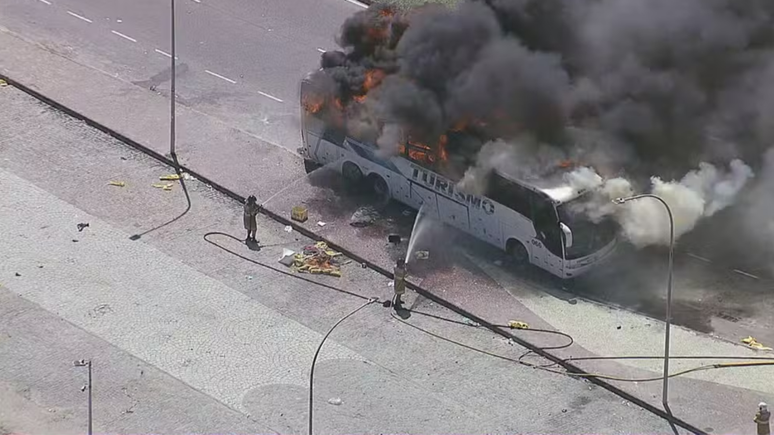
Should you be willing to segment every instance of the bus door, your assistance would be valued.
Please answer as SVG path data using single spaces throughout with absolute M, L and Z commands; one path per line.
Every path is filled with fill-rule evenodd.
M 562 244 L 562 236 L 555 207 L 553 203 L 548 196 L 534 192 L 531 196 L 532 208 L 532 220 L 536 234 L 531 243 L 532 259 L 534 263 L 556 275 L 563 276 L 563 266 L 564 262 Z

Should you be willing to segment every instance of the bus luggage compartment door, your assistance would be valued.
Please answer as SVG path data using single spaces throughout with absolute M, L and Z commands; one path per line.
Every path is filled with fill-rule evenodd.
M 439 216 L 437 200 L 438 195 L 434 192 L 430 190 L 413 183 L 411 183 L 411 196 L 417 206 L 418 211 L 420 208 L 425 215 L 434 219 L 439 220 Z
M 441 195 L 437 195 L 439 214 L 441 221 L 462 230 L 467 231 L 470 224 L 469 220 L 468 207 Z

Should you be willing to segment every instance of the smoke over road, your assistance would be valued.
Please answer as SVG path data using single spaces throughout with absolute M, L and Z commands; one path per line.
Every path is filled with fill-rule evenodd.
M 710 216 L 732 203 L 756 171 L 770 172 L 763 157 L 774 138 L 774 55 L 774 1 L 761 0 L 467 0 L 453 9 L 432 5 L 406 11 L 384 4 L 357 13 L 344 23 L 337 41 L 343 50 L 324 54 L 322 63 L 325 73 L 315 77 L 337 109 L 326 115 L 352 134 L 376 142 L 386 153 L 395 153 L 406 139 L 443 155 L 442 171 L 473 189 L 493 168 L 534 175 L 571 160 L 577 168 L 566 180 L 596 188 L 595 206 L 585 211 L 593 217 L 614 215 L 630 239 L 639 246 L 664 243 L 668 236 L 665 211 L 656 201 L 643 200 L 616 207 L 603 200 L 621 194 L 650 191 L 663 197 L 674 209 L 677 235 L 690 231 L 700 218 Z

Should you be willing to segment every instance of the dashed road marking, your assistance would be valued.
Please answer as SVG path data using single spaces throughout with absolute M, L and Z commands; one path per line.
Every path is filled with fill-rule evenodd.
M 172 57 L 171 54 L 170 54 L 158 49 L 155 49 L 155 53 L 156 52 L 166 57 L 170 58 Z M 177 56 L 174 58 L 177 60 L 179 60 L 179 57 Z
M 229 82 L 233 84 L 236 84 L 236 81 L 233 80 L 218 74 L 208 70 L 205 70 L 205 72 L 213 76 L 217 77 L 221 79 Z
M 345 0 L 348 1 L 348 2 L 363 8 L 368 8 L 368 6 L 356 0 Z
M 53 4 L 50 1 L 46 0 L 38 0 L 41 2 L 45 4 L 49 5 Z
M 137 40 L 119 32 L 112 30 L 111 32 L 116 35 L 132 42 L 136 43 L 137 41 Z
M 711 260 L 708 259 L 691 253 L 687 253 L 685 254 L 693 258 L 707 263 L 711 263 Z
M 754 279 L 758 280 L 760 279 L 759 277 L 749 273 L 742 271 L 738 269 L 733 269 L 733 271 L 737 273 Z
M 197 3 L 201 3 L 201 0 L 192 0 Z
M 317 50 L 317 51 L 321 53 L 325 53 L 327 51 L 323 49 L 318 47 Z
M 259 91 L 258 90 L 258 94 L 271 99 L 278 102 L 282 103 L 284 101 L 282 100 L 269 94 Z
M 82 20 L 89 23 L 92 23 L 92 20 L 77 14 L 68 10 L 67 13 L 72 16 Z

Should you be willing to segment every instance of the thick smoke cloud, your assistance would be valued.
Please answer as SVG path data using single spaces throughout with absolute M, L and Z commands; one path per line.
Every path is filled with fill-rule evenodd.
M 676 211 L 678 236 L 692 229 L 700 218 L 709 216 L 731 204 L 755 171 L 774 172 L 762 157 L 774 140 L 774 1 L 762 0 L 466 0 L 453 9 L 433 5 L 406 11 L 390 5 L 373 6 L 352 16 L 343 24 L 338 41 L 343 50 L 325 54 L 317 80 L 328 84 L 328 96 L 338 101 L 345 128 L 371 138 L 387 153 L 394 153 L 407 138 L 447 152 L 448 159 L 440 170 L 472 190 L 482 189 L 484 179 L 493 168 L 532 178 L 567 160 L 592 168 L 575 173 L 566 181 L 576 183 L 593 179 L 599 198 L 621 193 L 650 192 L 663 196 Z M 632 241 L 639 245 L 664 242 L 664 216 L 656 204 L 640 201 L 615 209 L 601 203 L 586 212 L 593 216 L 614 215 Z

